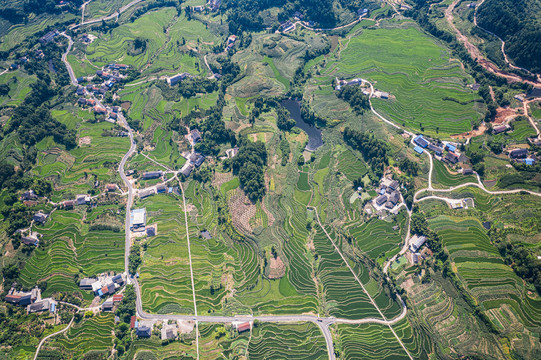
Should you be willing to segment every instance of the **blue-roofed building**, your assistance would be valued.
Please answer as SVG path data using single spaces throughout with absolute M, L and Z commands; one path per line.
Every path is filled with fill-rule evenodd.
M 456 150 L 456 146 L 450 144 L 446 144 L 445 149 L 450 150 L 448 151 L 455 152 Z
M 53 302 L 52 304 L 51 302 L 50 312 L 53 313 L 54 313 L 56 308 L 56 304 Z
M 98 296 L 102 297 L 103 296 L 103 292 L 100 288 L 98 291 Z
M 535 161 L 535 160 L 531 158 L 526 158 L 528 159 L 524 159 L 524 163 L 527 165 L 534 165 Z
M 420 154 L 422 154 L 424 150 L 419 146 L 415 146 L 414 149 L 414 151 Z
M 429 142 L 422 136 L 424 135 L 419 135 L 414 139 L 414 143 L 415 143 L 420 146 L 420 147 L 425 148 L 429 145 Z

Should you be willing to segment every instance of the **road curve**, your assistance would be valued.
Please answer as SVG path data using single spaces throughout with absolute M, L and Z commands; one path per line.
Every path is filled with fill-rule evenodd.
M 51 334 L 43 338 L 40 342 L 38 346 L 35 354 L 33 360 L 36 360 L 38 356 L 40 350 L 45 341 L 54 336 L 65 332 L 72 326 L 75 316 L 74 318 L 73 316 L 70 322 L 67 327 L 57 332 Z
M 100 18 L 91 20 L 70 26 L 69 29 L 74 29 L 83 25 L 87 25 L 100 22 L 109 20 L 119 16 L 122 13 L 134 5 L 135 5 L 140 2 L 145 1 L 143 0 L 135 0 L 122 7 L 117 11 L 110 15 Z
M 68 71 L 71 83 L 75 86 L 78 86 L 78 82 L 76 78 L 73 70 L 68 60 L 67 61 L 67 56 L 71 50 L 71 49 L 73 45 L 73 41 L 71 37 L 64 32 L 60 33 L 60 34 L 68 39 L 68 46 L 65 52 L 64 52 L 62 56 L 62 60 L 64 63 Z

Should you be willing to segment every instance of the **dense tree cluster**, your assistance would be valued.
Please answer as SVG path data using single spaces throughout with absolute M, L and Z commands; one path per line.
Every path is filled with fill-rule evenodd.
M 130 250 L 129 259 L 129 272 L 130 274 L 134 274 L 136 273 L 139 266 L 142 262 L 141 253 L 141 247 L 139 243 L 135 243 L 131 246 Z
M 361 86 L 355 86 L 347 85 L 343 86 L 337 94 L 338 97 L 349 103 L 353 110 L 358 114 L 362 114 L 366 109 L 370 109 L 370 105 L 368 96 L 363 93 Z
M 216 81 L 211 80 L 204 78 L 196 77 L 198 78 L 191 78 L 183 80 L 179 84 L 179 93 L 185 98 L 190 98 L 195 96 L 199 93 L 212 93 L 218 89 L 218 85 Z
M 416 162 L 412 161 L 407 158 L 403 158 L 398 164 L 399 169 L 403 172 L 410 176 L 415 176 L 418 174 L 419 168 L 418 164 Z
M 194 124 L 194 127 L 198 127 L 202 135 L 202 141 L 196 145 L 196 149 L 206 155 L 217 155 L 219 152 L 219 144 L 228 143 L 228 142 L 235 146 L 236 140 L 234 132 L 230 129 L 226 129 L 222 116 L 222 111 L 225 104 L 225 101 L 221 93 L 217 103 L 217 104 L 207 111 L 208 117 L 206 118 L 198 124 Z
M 267 163 L 267 153 L 264 142 L 252 142 L 244 137 L 241 141 L 238 154 L 233 158 L 232 165 L 233 173 L 238 174 L 241 186 L 250 200 L 254 201 L 254 202 L 262 198 L 265 194 L 266 190 L 264 178 L 265 167 Z
M 14 110 L 11 120 L 3 131 L 8 134 L 12 132 L 16 131 L 22 143 L 28 145 L 34 145 L 47 136 L 53 136 L 57 143 L 65 145 L 68 150 L 76 147 L 76 140 L 75 133 L 67 129 L 67 127 L 53 118 L 48 108 L 44 103 L 55 95 L 55 91 L 51 89 L 46 80 L 38 80 L 36 83 L 31 85 L 32 90 L 21 105 Z
M 264 10 L 274 7 L 278 7 L 281 10 L 277 18 L 282 21 L 290 17 L 295 11 L 299 11 L 305 18 L 316 22 L 325 27 L 334 27 L 337 22 L 337 16 L 333 4 L 334 0 L 319 0 L 315 7 L 313 0 L 223 0 L 223 6 L 226 10 L 228 15 L 229 29 L 233 34 L 239 34 L 243 31 L 250 30 L 261 30 L 265 29 L 265 24 L 260 14 Z
M 541 47 L 538 46 L 541 39 L 541 28 L 539 25 L 540 18 L 539 11 L 539 1 L 533 0 L 518 1 L 512 0 L 487 0 L 478 8 L 478 21 L 480 26 L 496 34 L 506 41 L 506 51 L 510 56 L 520 66 L 528 68 L 535 72 L 541 72 Z
M 361 152 L 365 160 L 371 167 L 374 173 L 377 177 L 381 177 L 383 174 L 385 166 L 388 165 L 388 148 L 385 142 L 377 139 L 372 135 L 353 129 L 346 127 L 343 134 L 345 142 L 353 148 Z

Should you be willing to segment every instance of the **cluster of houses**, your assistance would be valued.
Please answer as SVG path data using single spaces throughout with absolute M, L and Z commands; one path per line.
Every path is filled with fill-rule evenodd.
M 519 148 L 517 149 L 509 150 L 509 158 L 513 161 L 531 166 L 536 164 L 537 160 L 534 154 L 530 153 L 529 149 L 525 148 Z
M 178 321 L 166 320 L 162 323 L 161 330 L 161 340 L 175 340 L 178 336 L 179 330 L 184 333 L 189 333 L 193 331 L 194 325 L 193 321 Z M 150 338 L 152 334 L 155 325 L 155 321 L 151 320 L 139 320 L 134 316 L 132 316 L 130 322 L 130 328 L 135 330 L 137 338 Z M 249 321 L 245 322 L 233 322 L 232 325 L 235 330 L 239 333 L 250 331 L 253 327 L 253 322 Z
M 192 10 L 195 12 L 202 12 L 207 8 L 212 11 L 214 12 L 218 11 L 219 8 L 222 0 L 209 0 L 206 6 L 202 5 L 194 6 L 192 6 Z
M 432 141 L 426 138 L 422 135 L 417 135 L 413 141 L 415 145 L 413 150 L 419 154 L 422 154 L 425 149 L 431 151 L 435 154 L 436 158 L 440 160 L 448 163 L 452 165 L 459 163 L 465 163 L 470 160 L 463 154 L 458 151 L 456 145 L 451 143 L 443 143 Z M 464 175 L 468 175 L 468 173 L 464 173 Z
M 198 152 L 193 152 L 186 156 L 187 161 L 188 160 L 179 172 L 182 176 L 188 177 L 195 168 L 199 168 L 205 160 L 205 156 Z
M 21 195 L 20 199 L 26 207 L 27 206 L 33 206 L 38 204 L 38 200 L 39 198 L 37 194 L 32 190 L 28 190 Z
M 400 205 L 402 204 L 402 197 L 400 191 L 400 185 L 398 181 L 387 178 L 382 178 L 379 188 L 377 192 L 379 196 L 375 198 L 372 202 L 373 207 L 379 212 L 383 209 L 396 214 Z
M 84 278 L 80 280 L 79 286 L 81 290 L 90 290 L 97 296 L 101 297 L 105 297 L 108 295 L 113 295 L 119 288 L 125 284 L 126 280 L 124 274 L 118 274 L 111 276 L 107 274 L 103 274 L 97 278 Z
M 410 245 L 409 250 L 406 256 L 412 265 L 416 265 L 421 261 L 432 255 L 432 251 L 426 246 L 424 246 L 427 240 L 426 236 L 422 235 L 415 234 L 410 240 Z
M 295 30 L 296 26 L 295 25 L 291 20 L 286 20 L 288 21 L 281 22 L 279 26 L 279 31 L 283 33 L 285 33 Z
M 13 286 L 5 297 L 5 301 L 14 305 L 22 306 L 26 306 L 26 307 L 28 313 L 33 313 L 49 311 L 49 312 L 54 313 L 56 309 L 56 301 L 51 298 L 41 299 L 41 291 L 37 286 L 30 291 L 19 291 Z
M 353 86 L 357 85 L 361 86 L 365 85 L 365 81 L 360 78 L 356 78 L 349 80 L 340 79 L 336 78 L 336 85 L 335 90 L 340 91 L 343 86 Z M 372 95 L 375 97 L 386 100 L 390 98 L 390 93 L 375 89 Z M 371 94 L 370 90 L 368 86 L 364 86 L 362 90 L 363 94 L 368 96 Z

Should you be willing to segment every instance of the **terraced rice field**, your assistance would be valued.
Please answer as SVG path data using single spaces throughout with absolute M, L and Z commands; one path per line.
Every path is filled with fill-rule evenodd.
M 44 235 L 40 245 L 35 251 L 33 255 L 26 263 L 21 272 L 20 281 L 24 286 L 33 287 L 39 280 L 47 280 L 47 288 L 43 295 L 47 296 L 57 291 L 78 291 L 78 285 L 73 281 L 73 276 L 81 271 L 84 276 L 89 276 L 108 271 L 122 272 L 124 265 L 124 233 L 109 231 L 88 231 L 88 225 L 84 224 L 82 214 L 74 211 L 56 210 L 44 226 L 36 226 L 34 230 Z
M 451 60 L 447 50 L 417 29 L 412 23 L 407 22 L 390 28 L 366 29 L 360 35 L 356 35 L 341 48 L 339 61 L 329 61 L 324 74 L 329 84 L 335 77 L 349 79 L 356 77 L 362 77 L 374 82 L 377 89 L 391 93 L 389 100 L 372 99 L 375 109 L 386 117 L 399 124 L 418 131 L 422 128 L 427 133 L 437 136 L 466 132 L 471 129 L 471 123 L 479 119 L 478 105 L 474 102 L 479 96 L 466 87 L 463 82 L 471 83 L 472 79 L 463 71 L 458 61 Z M 316 98 L 314 105 L 316 109 L 325 112 L 324 106 L 329 103 L 334 95 L 330 87 L 320 90 L 315 90 Z M 341 111 L 340 106 L 333 101 L 333 110 Z
M 317 271 L 318 278 L 323 287 L 325 311 L 331 316 L 353 319 L 357 319 L 369 317 L 373 317 L 380 318 L 379 314 L 372 304 L 343 261 L 321 229 L 318 230 L 313 240 L 316 252 L 319 256 L 319 261 Z M 376 282 L 370 278 L 368 271 L 361 263 L 350 264 L 371 295 L 386 317 L 391 318 L 397 315 L 400 311 L 400 306 L 390 298 Z M 343 289 L 349 289 L 346 293 Z
M 429 225 L 432 229 L 436 230 L 442 239 L 444 245 L 449 252 L 451 260 L 455 265 L 457 274 L 466 288 L 486 312 L 492 313 L 492 309 L 506 313 L 506 316 L 498 316 L 492 319 L 496 325 L 504 329 L 514 323 L 509 319 L 518 319 L 525 327 L 536 330 L 541 329 L 541 300 L 535 300 L 525 294 L 526 290 L 521 279 L 514 272 L 510 266 L 506 265 L 496 249 L 491 243 L 480 223 L 475 219 L 454 219 L 443 215 L 430 220 Z
M 264 359 L 268 360 L 275 359 L 328 359 L 326 345 L 322 334 L 319 328 L 314 323 L 280 325 L 267 323 L 263 323 L 253 330 L 248 347 L 249 359 Z
M 141 69 L 146 64 L 150 62 L 152 56 L 166 43 L 167 36 L 162 29 L 169 24 L 176 13 L 176 9 L 166 8 L 147 13 L 136 20 L 132 23 L 125 24 L 114 29 L 108 34 L 108 38 L 99 38 L 87 47 L 87 58 L 94 64 L 98 66 L 103 66 L 110 63 L 115 62 L 123 63 L 132 66 L 137 69 Z M 131 45 L 130 44 L 137 38 L 146 40 L 146 47 L 145 51 L 138 55 L 129 55 L 128 51 Z
M 45 139 L 36 146 L 42 151 L 38 156 L 38 165 L 34 171 L 42 177 L 59 176 L 60 185 L 66 186 L 81 181 L 91 172 L 101 181 L 109 181 L 114 176 L 116 169 L 113 165 L 118 163 L 129 146 L 129 138 L 101 136 L 104 131 L 113 129 L 115 125 L 105 122 L 96 124 L 84 123 L 78 128 L 78 138 L 89 138 L 90 144 L 82 145 L 68 152 L 62 150 L 49 138 Z M 74 125 L 82 119 L 77 119 L 67 114 L 56 113 L 60 120 L 70 127 Z
M 446 166 L 443 162 L 436 160 L 433 161 L 434 166 L 433 177 L 433 184 L 435 188 L 446 188 L 455 186 L 466 183 L 477 183 L 477 177 L 474 175 L 463 175 L 459 173 L 454 174 L 450 173 Z
M 110 351 L 112 344 L 112 333 L 114 326 L 114 315 L 110 313 L 95 316 L 89 319 L 83 319 L 78 324 L 74 324 L 67 332 L 54 338 L 46 344 L 45 348 L 50 347 L 59 348 L 76 356 L 81 356 L 90 351 L 103 351 L 102 356 L 106 356 Z
M 341 172 L 351 181 L 357 180 L 358 178 L 362 177 L 366 174 L 368 170 L 363 160 L 361 160 L 354 155 L 351 151 L 347 150 L 342 152 L 338 158 L 338 170 Z
M 398 341 L 387 326 L 375 324 L 367 324 L 363 325 L 338 325 L 338 332 L 340 339 L 342 349 L 343 359 L 409 359 L 407 354 Z M 418 349 L 418 345 L 414 342 L 407 347 L 408 351 L 417 350 L 415 359 L 428 359 L 422 347 Z M 412 340 L 411 329 L 403 329 L 400 333 L 407 333 L 410 341 Z M 400 327 L 409 328 L 409 323 L 401 323 Z M 413 349 L 408 348 L 413 345 Z M 413 340 L 418 340 L 414 337 Z
M 348 228 L 349 234 L 356 238 L 356 246 L 372 259 L 375 260 L 381 257 L 384 259 L 392 256 L 399 251 L 402 241 L 402 237 L 399 230 L 393 230 L 394 223 L 391 223 L 375 219 L 373 219 L 359 226 L 358 222 L 353 222 Z M 403 221 L 398 224 L 402 229 L 406 226 L 405 221 Z
M 0 105 L 9 106 L 15 106 L 19 105 L 30 91 L 31 90 L 30 85 L 36 82 L 36 77 L 28 75 L 24 72 L 20 70 L 11 71 L 0 76 L 0 84 L 7 84 L 10 88 L 8 96 L 0 96 Z

